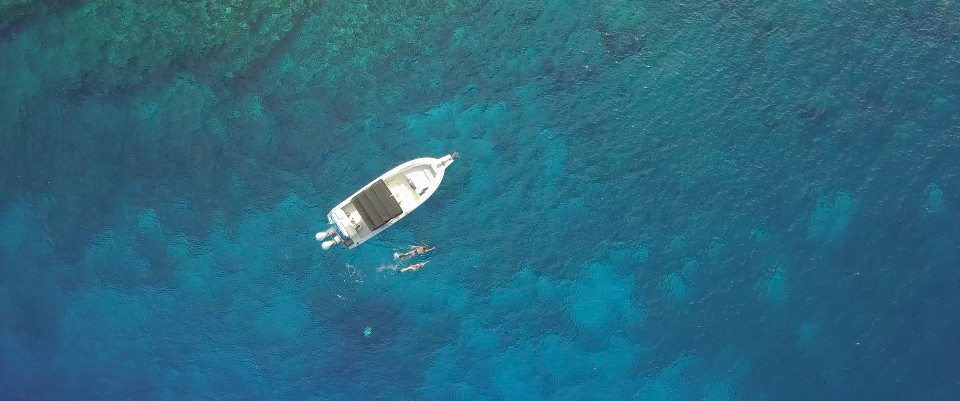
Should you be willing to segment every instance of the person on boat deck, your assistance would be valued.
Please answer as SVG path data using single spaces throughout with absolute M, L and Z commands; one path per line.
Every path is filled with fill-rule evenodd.
M 408 271 L 415 271 L 419 269 L 429 262 L 430 261 L 426 261 L 424 262 L 418 263 L 404 268 L 400 270 L 400 274 L 401 273 Z
M 396 259 L 400 260 L 404 260 L 412 257 L 432 251 L 434 247 L 428 249 L 424 246 L 418 245 L 412 245 L 411 250 L 402 254 L 397 255 Z

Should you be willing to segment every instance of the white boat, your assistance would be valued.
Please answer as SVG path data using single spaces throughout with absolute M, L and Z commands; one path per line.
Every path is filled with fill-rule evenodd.
M 327 215 L 331 228 L 316 234 L 316 240 L 323 241 L 322 248 L 326 250 L 338 243 L 342 243 L 348 248 L 354 248 L 373 237 L 404 217 L 423 203 L 436 191 L 444 176 L 445 169 L 458 156 L 457 152 L 438 158 L 418 158 L 402 164 L 388 171 L 365 186 L 332 209 Z

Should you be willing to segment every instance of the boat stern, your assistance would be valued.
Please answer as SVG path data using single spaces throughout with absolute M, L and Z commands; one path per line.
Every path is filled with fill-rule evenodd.
M 348 248 L 352 248 L 355 244 L 352 238 L 351 231 L 347 228 L 350 227 L 347 223 L 349 218 L 338 206 L 327 215 L 330 226 L 326 231 L 319 232 L 315 235 L 316 241 L 322 241 L 322 249 L 327 250 L 337 243 L 341 243 Z

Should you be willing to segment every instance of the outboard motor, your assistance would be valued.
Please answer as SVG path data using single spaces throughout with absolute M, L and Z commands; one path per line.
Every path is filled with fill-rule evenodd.
M 323 240 L 336 232 L 335 228 L 331 226 L 331 227 L 327 229 L 328 230 L 322 232 L 318 232 L 315 236 L 316 240 L 319 241 L 323 241 Z
M 333 238 L 333 239 L 325 241 L 321 244 L 323 250 L 328 250 L 334 245 L 340 242 L 341 242 L 341 240 L 339 236 L 337 236 Z
M 322 241 L 322 249 L 324 250 L 328 250 L 334 245 L 343 241 L 336 233 L 336 229 L 332 226 L 326 230 L 327 231 L 319 232 L 315 235 L 316 241 Z M 326 241 L 323 241 L 326 238 L 331 236 L 331 235 L 335 236 L 331 239 Z

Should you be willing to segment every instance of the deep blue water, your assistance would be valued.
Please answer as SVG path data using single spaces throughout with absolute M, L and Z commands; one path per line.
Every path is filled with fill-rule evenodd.
M 549 1 L 230 2 L 38 1 L 2 0 L 0 15 L 0 400 L 296 399 L 333 400 L 947 400 L 960 398 L 960 5 L 949 1 Z M 322 251 L 312 234 L 325 228 L 328 210 L 375 176 L 408 159 L 445 154 L 460 151 L 437 194 L 411 215 L 359 248 Z M 420 271 L 399 274 L 392 255 L 418 242 L 436 247 Z

